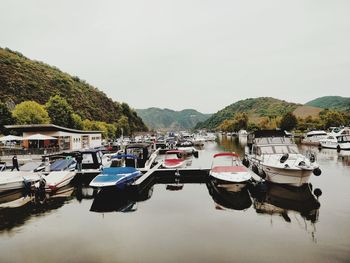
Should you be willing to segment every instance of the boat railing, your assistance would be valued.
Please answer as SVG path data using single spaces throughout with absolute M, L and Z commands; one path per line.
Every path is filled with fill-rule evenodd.
M 51 154 L 60 152 L 60 151 L 59 147 L 52 147 L 48 148 L 31 148 L 27 149 L 13 148 L 0 148 L 0 156 L 12 156 L 16 154 L 17 155 L 40 155 Z

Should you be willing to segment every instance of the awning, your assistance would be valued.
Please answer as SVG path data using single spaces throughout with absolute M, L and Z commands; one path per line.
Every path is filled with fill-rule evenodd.
M 16 141 L 23 140 L 23 137 L 11 135 L 7 135 L 7 136 L 0 137 L 0 141 L 4 142 L 5 141 Z
M 35 135 L 28 136 L 22 139 L 25 140 L 57 140 L 57 138 L 41 134 L 37 133 L 39 134 L 33 134 Z

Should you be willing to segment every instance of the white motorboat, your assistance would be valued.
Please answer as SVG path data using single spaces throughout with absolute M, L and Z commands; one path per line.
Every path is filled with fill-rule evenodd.
M 249 180 L 251 180 L 252 176 L 251 172 L 242 164 L 239 158 L 239 155 L 234 153 L 225 152 L 223 153 L 214 154 L 211 169 L 209 173 L 210 177 L 214 178 L 221 183 L 235 183 L 234 185 L 235 189 L 230 191 L 239 191 L 246 186 Z
M 195 136 L 197 137 L 194 137 L 192 141 L 194 146 L 203 146 L 205 142 L 206 141 L 204 137 L 200 136 Z
M 208 141 L 215 141 L 217 137 L 214 133 L 207 133 L 205 137 L 205 140 Z
M 176 150 L 171 150 L 166 152 L 165 158 L 162 164 L 163 167 L 166 168 L 172 169 L 181 168 L 185 166 L 186 165 L 186 161 L 185 157 L 186 153 L 184 151 Z
M 314 130 L 316 131 L 311 131 L 307 133 L 301 141 L 302 144 L 315 145 L 320 145 L 320 140 L 322 140 L 326 138 L 327 137 L 327 133 L 325 131 L 319 130 Z
M 285 137 L 284 131 L 272 130 L 265 130 L 261 131 L 257 131 L 249 136 L 245 158 L 242 163 L 250 167 L 254 172 L 264 179 L 273 183 L 286 184 L 296 186 L 300 186 L 307 183 L 311 174 L 320 175 L 321 171 L 318 164 L 315 161 L 315 156 L 311 154 L 309 158 L 299 153 L 297 146 L 293 141 L 292 138 Z
M 350 129 L 346 128 L 342 129 L 337 132 L 334 132 L 330 133 L 327 137 L 321 140 L 320 141 L 320 146 L 324 148 L 337 149 L 338 151 L 343 150 L 350 150 Z
M 58 160 L 50 165 L 49 170 L 51 172 L 44 172 L 42 173 L 42 177 L 45 181 L 45 190 L 46 192 L 55 191 L 62 187 L 63 187 L 69 184 L 75 176 L 76 174 L 75 170 L 76 162 L 74 159 L 60 159 L 62 160 Z
M 24 171 L 15 171 L 11 172 L 2 172 L 2 173 L 0 177 L 0 192 L 5 192 L 13 190 L 23 189 L 26 188 L 30 189 L 32 185 L 40 180 L 40 176 L 37 174 L 32 172 Z
M 238 136 L 241 137 L 247 137 L 248 136 L 248 132 L 245 130 L 239 130 L 238 132 Z

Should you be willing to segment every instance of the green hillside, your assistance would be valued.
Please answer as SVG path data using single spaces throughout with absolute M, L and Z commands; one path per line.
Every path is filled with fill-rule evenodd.
M 306 103 L 305 105 L 313 106 L 315 107 L 333 109 L 341 111 L 350 111 L 350 98 L 346 97 L 336 96 L 325 96 L 323 97 L 317 98 L 313 100 Z
M 165 129 L 169 130 L 174 129 L 174 130 L 185 129 L 191 129 L 195 127 L 198 122 L 202 122 L 208 119 L 212 114 L 203 114 L 195 110 L 191 109 L 187 109 L 180 111 L 176 111 L 168 109 L 152 108 L 147 109 L 136 109 L 136 111 L 149 128 L 154 129 Z
M 253 119 L 261 117 L 275 117 L 280 116 L 288 112 L 292 112 L 293 111 L 300 106 L 299 104 L 291 103 L 273 98 L 267 97 L 261 97 L 259 98 L 251 98 L 239 101 L 228 106 L 214 114 L 210 118 L 204 122 L 197 124 L 196 128 L 201 129 L 199 128 L 215 129 L 219 125 L 225 120 L 232 119 L 236 113 L 244 113 L 248 114 L 249 118 Z
M 73 77 L 68 74 L 63 72 L 56 68 L 40 62 L 31 60 L 25 57 L 20 53 L 5 49 L 0 48 L 0 101 L 13 106 L 27 100 L 32 100 L 44 105 L 52 95 L 58 95 L 66 99 L 76 113 L 80 115 L 83 119 L 88 119 L 98 121 L 103 121 L 109 123 L 117 122 L 120 117 L 124 116 L 128 117 L 130 127 L 134 131 L 147 129 L 142 120 L 126 103 L 118 103 L 109 98 L 102 92 L 77 77 Z

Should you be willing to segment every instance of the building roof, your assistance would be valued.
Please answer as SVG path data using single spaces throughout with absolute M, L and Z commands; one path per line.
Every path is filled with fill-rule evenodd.
M 85 131 L 73 129 L 68 128 L 52 124 L 32 124 L 28 125 L 5 125 L 5 128 L 12 130 L 15 130 L 21 132 L 33 132 L 52 131 L 60 131 L 72 133 L 85 134 L 100 134 L 103 132 L 101 131 Z

